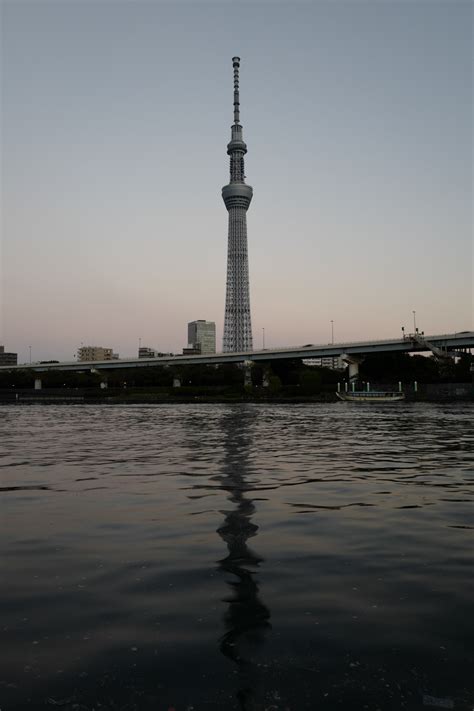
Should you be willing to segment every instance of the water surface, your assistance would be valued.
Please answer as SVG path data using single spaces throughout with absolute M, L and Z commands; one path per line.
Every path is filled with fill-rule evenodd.
M 474 706 L 473 661 L 474 622 L 472 559 L 474 531 L 474 406 L 417 404 L 357 405 L 339 403 L 327 405 L 172 405 L 152 406 L 16 405 L 0 407 L 1 644 L 0 705 L 2 711 L 25 709 L 104 710 L 295 711 L 306 709 L 470 709 Z

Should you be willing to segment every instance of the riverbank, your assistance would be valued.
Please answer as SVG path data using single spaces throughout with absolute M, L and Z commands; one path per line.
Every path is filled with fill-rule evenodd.
M 0 403 L 30 403 L 34 402 L 55 403 L 147 404 L 210 403 L 220 404 L 249 402 L 258 403 L 324 403 L 339 402 L 334 388 L 311 394 L 299 394 L 294 392 L 270 392 L 259 389 L 243 392 L 209 388 L 182 388 L 138 389 L 103 389 L 87 388 L 82 389 L 56 388 L 46 388 L 41 390 L 27 389 L 0 389 Z M 437 383 L 435 384 L 418 384 L 416 392 L 412 384 L 404 389 L 407 402 L 424 401 L 428 402 L 457 401 L 474 401 L 474 383 Z M 392 386 L 383 385 L 383 389 L 399 389 Z M 372 389 L 379 389 L 374 385 Z

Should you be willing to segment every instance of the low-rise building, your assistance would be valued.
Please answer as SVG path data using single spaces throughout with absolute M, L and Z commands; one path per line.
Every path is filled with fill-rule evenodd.
M 17 365 L 18 358 L 17 353 L 5 352 L 3 344 L 0 347 L 0 365 Z
M 157 352 L 155 349 L 148 347 L 139 347 L 138 353 L 138 357 L 141 358 L 152 358 L 157 357 Z
M 100 346 L 81 346 L 78 350 L 77 360 L 81 362 L 112 360 L 118 360 L 120 356 L 116 353 L 114 353 L 112 348 L 107 348 Z
M 188 344 L 188 346 L 184 348 L 183 349 L 182 354 L 185 355 L 200 355 L 201 353 L 201 349 L 200 344 Z
M 162 352 L 150 347 L 140 347 L 138 353 L 138 358 L 148 358 L 169 357 L 174 355 L 170 352 Z

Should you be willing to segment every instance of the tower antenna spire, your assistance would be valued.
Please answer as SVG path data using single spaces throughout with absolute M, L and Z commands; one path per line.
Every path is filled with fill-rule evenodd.
M 240 108 L 239 85 L 239 81 L 240 57 L 233 57 L 232 60 L 233 65 L 234 81 L 234 124 L 239 124 L 240 120 Z

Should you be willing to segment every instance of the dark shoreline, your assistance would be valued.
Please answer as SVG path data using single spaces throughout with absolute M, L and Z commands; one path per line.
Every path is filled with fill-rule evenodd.
M 0 392 L 0 404 L 29 404 L 33 403 L 54 404 L 108 404 L 112 405 L 141 404 L 238 404 L 247 403 L 267 405 L 276 404 L 340 403 L 334 391 L 323 392 L 318 394 L 301 396 L 282 396 L 277 394 L 265 396 L 254 396 L 247 394 L 229 396 L 221 395 L 195 395 L 183 393 L 179 395 L 149 392 L 116 392 L 79 390 L 69 391 L 53 389 L 35 390 L 29 390 Z M 470 384 L 447 384 L 450 385 L 433 385 L 420 387 L 419 392 L 405 391 L 405 402 L 474 402 L 474 386 Z

